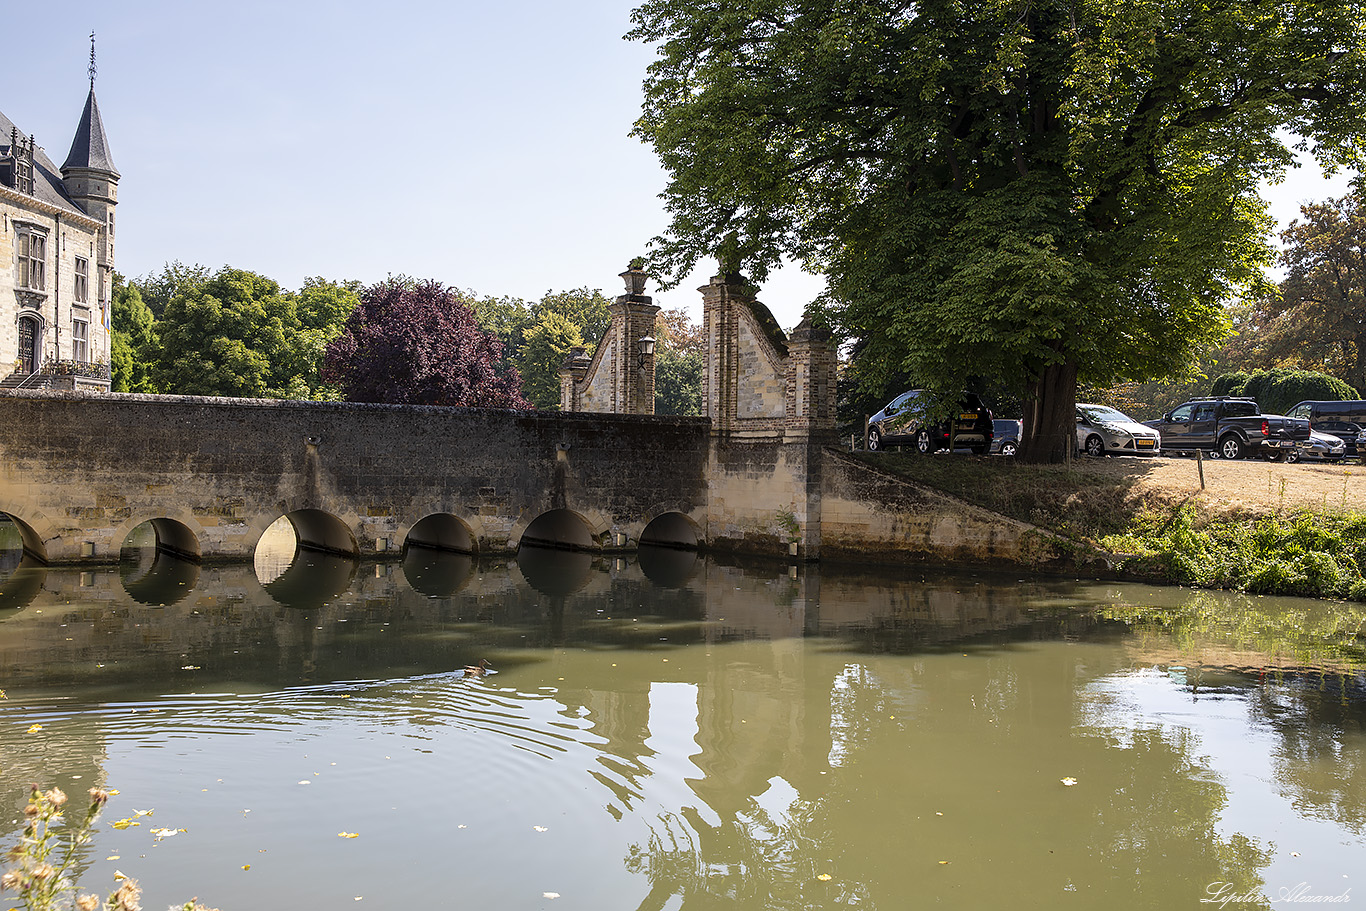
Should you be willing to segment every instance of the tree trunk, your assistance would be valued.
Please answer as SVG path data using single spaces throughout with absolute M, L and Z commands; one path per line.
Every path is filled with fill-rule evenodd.
M 1021 443 L 1016 460 L 1032 463 L 1060 463 L 1071 457 L 1076 450 L 1076 428 L 1075 417 L 1077 366 L 1074 361 L 1046 367 L 1036 384 L 1032 400 L 1026 403 Z

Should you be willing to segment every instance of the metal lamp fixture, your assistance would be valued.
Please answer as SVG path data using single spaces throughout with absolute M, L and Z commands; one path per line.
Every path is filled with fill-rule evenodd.
M 646 335 L 637 340 L 638 356 L 638 365 L 642 370 L 645 366 L 646 360 L 654 355 L 656 344 L 656 340 L 653 336 Z

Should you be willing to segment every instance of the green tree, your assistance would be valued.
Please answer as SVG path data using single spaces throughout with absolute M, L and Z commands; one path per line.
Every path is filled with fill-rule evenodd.
M 745 266 L 758 281 L 786 255 L 828 274 L 827 318 L 846 341 L 864 341 L 871 379 L 900 370 L 951 400 L 973 375 L 991 375 L 1006 388 L 1026 391 L 1024 458 L 1061 460 L 1070 448 L 1077 380 L 1098 386 L 1177 373 L 1228 332 L 1222 302 L 1264 281 L 1269 220 L 1257 183 L 1278 176 L 1293 159 L 1281 131 L 1304 137 L 1320 160 L 1331 165 L 1359 163 L 1366 116 L 1359 87 L 1366 70 L 1362 13 L 1352 0 L 1258 0 L 1210 5 L 1199 0 L 906 2 L 887 0 L 752 0 L 743 4 L 648 0 L 635 11 L 633 38 L 658 44 L 635 134 L 654 146 L 670 176 L 664 196 L 673 221 L 653 247 L 654 270 L 678 282 L 702 256 L 718 254 L 726 271 Z
M 1294 220 L 1280 236 L 1284 245 L 1278 262 L 1286 271 L 1277 294 L 1266 295 L 1258 309 L 1263 346 L 1270 362 L 1324 371 L 1359 389 L 1366 388 L 1366 269 L 1366 252 L 1361 245 L 1366 233 L 1366 198 L 1360 185 L 1353 192 L 1340 198 L 1302 206 L 1302 218 Z
M 610 310 L 612 302 L 602 294 L 600 290 L 583 287 L 567 291 L 547 292 L 532 309 L 531 322 L 537 322 L 541 313 L 557 313 L 578 329 L 584 341 L 591 349 L 595 349 L 610 322 Z
M 702 414 L 702 379 L 704 371 L 705 340 L 700 326 L 691 322 L 685 309 L 663 310 L 657 317 L 655 334 L 657 338 L 655 362 L 655 412 L 662 415 L 696 416 Z
M 1358 400 L 1358 391 L 1335 377 L 1320 372 L 1285 368 L 1255 371 L 1250 374 L 1239 372 L 1221 375 L 1213 383 L 1211 394 L 1251 397 L 1257 401 L 1263 413 L 1282 414 L 1299 402 L 1308 400 L 1335 401 Z
M 522 344 L 517 356 L 517 364 L 522 380 L 522 395 L 536 408 L 542 410 L 558 410 L 560 403 L 560 369 L 567 354 L 572 347 L 583 345 L 583 339 L 578 328 L 563 315 L 553 311 L 542 311 L 536 323 L 524 331 Z
M 212 274 L 209 267 L 197 264 L 188 266 L 176 260 L 164 265 L 160 273 L 140 277 L 132 280 L 139 288 L 142 298 L 157 319 L 161 319 L 170 302 L 177 294 L 186 293 L 201 286 L 209 280 Z
M 298 323 L 292 344 L 302 365 L 302 372 L 291 379 L 283 391 L 286 398 L 335 398 L 340 395 L 321 381 L 321 370 L 327 346 L 341 334 L 346 321 L 359 302 L 360 283 L 356 281 L 333 282 L 319 277 L 306 278 L 300 291 L 293 295 Z
M 309 371 L 308 354 L 297 345 L 300 325 L 294 300 L 271 279 L 252 272 L 225 267 L 202 284 L 192 283 L 169 300 L 160 327 L 164 354 L 151 373 L 160 391 L 177 394 L 259 397 L 285 397 L 308 387 L 295 381 Z
M 115 272 L 112 299 L 111 330 L 111 390 L 117 392 L 150 393 L 157 391 L 151 380 L 151 371 L 159 356 L 160 347 L 156 331 L 156 321 L 149 307 L 145 304 L 137 285 L 125 282 L 122 276 Z

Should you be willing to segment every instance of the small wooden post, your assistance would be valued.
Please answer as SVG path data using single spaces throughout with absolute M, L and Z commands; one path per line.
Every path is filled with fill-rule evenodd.
M 863 447 L 865 452 L 868 450 L 869 431 L 870 415 L 865 415 L 864 426 Z
M 1199 477 L 1201 490 L 1205 490 L 1206 486 L 1203 468 L 1202 452 L 1198 447 L 1195 451 L 1195 459 L 1197 466 Z

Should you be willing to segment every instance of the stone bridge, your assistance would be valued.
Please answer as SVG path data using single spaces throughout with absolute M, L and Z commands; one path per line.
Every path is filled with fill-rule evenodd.
M 590 551 L 632 550 L 645 543 L 764 554 L 799 560 L 914 561 L 1030 565 L 1053 561 L 1057 551 L 1037 530 L 893 477 L 834 447 L 835 357 L 824 335 L 805 321 L 788 338 L 744 281 L 722 275 L 703 288 L 706 339 L 705 418 L 673 418 L 644 413 L 652 410 L 653 368 L 645 343 L 656 307 L 636 292 L 617 299 L 612 324 L 593 357 L 572 356 L 562 374 L 562 412 L 33 391 L 0 393 L 0 510 L 17 530 L 28 558 L 45 563 L 114 562 L 134 528 L 151 523 L 158 549 L 192 559 L 250 559 L 263 532 L 284 515 L 302 547 L 354 557 L 396 555 L 411 545 L 482 554 L 507 553 L 527 543 Z

